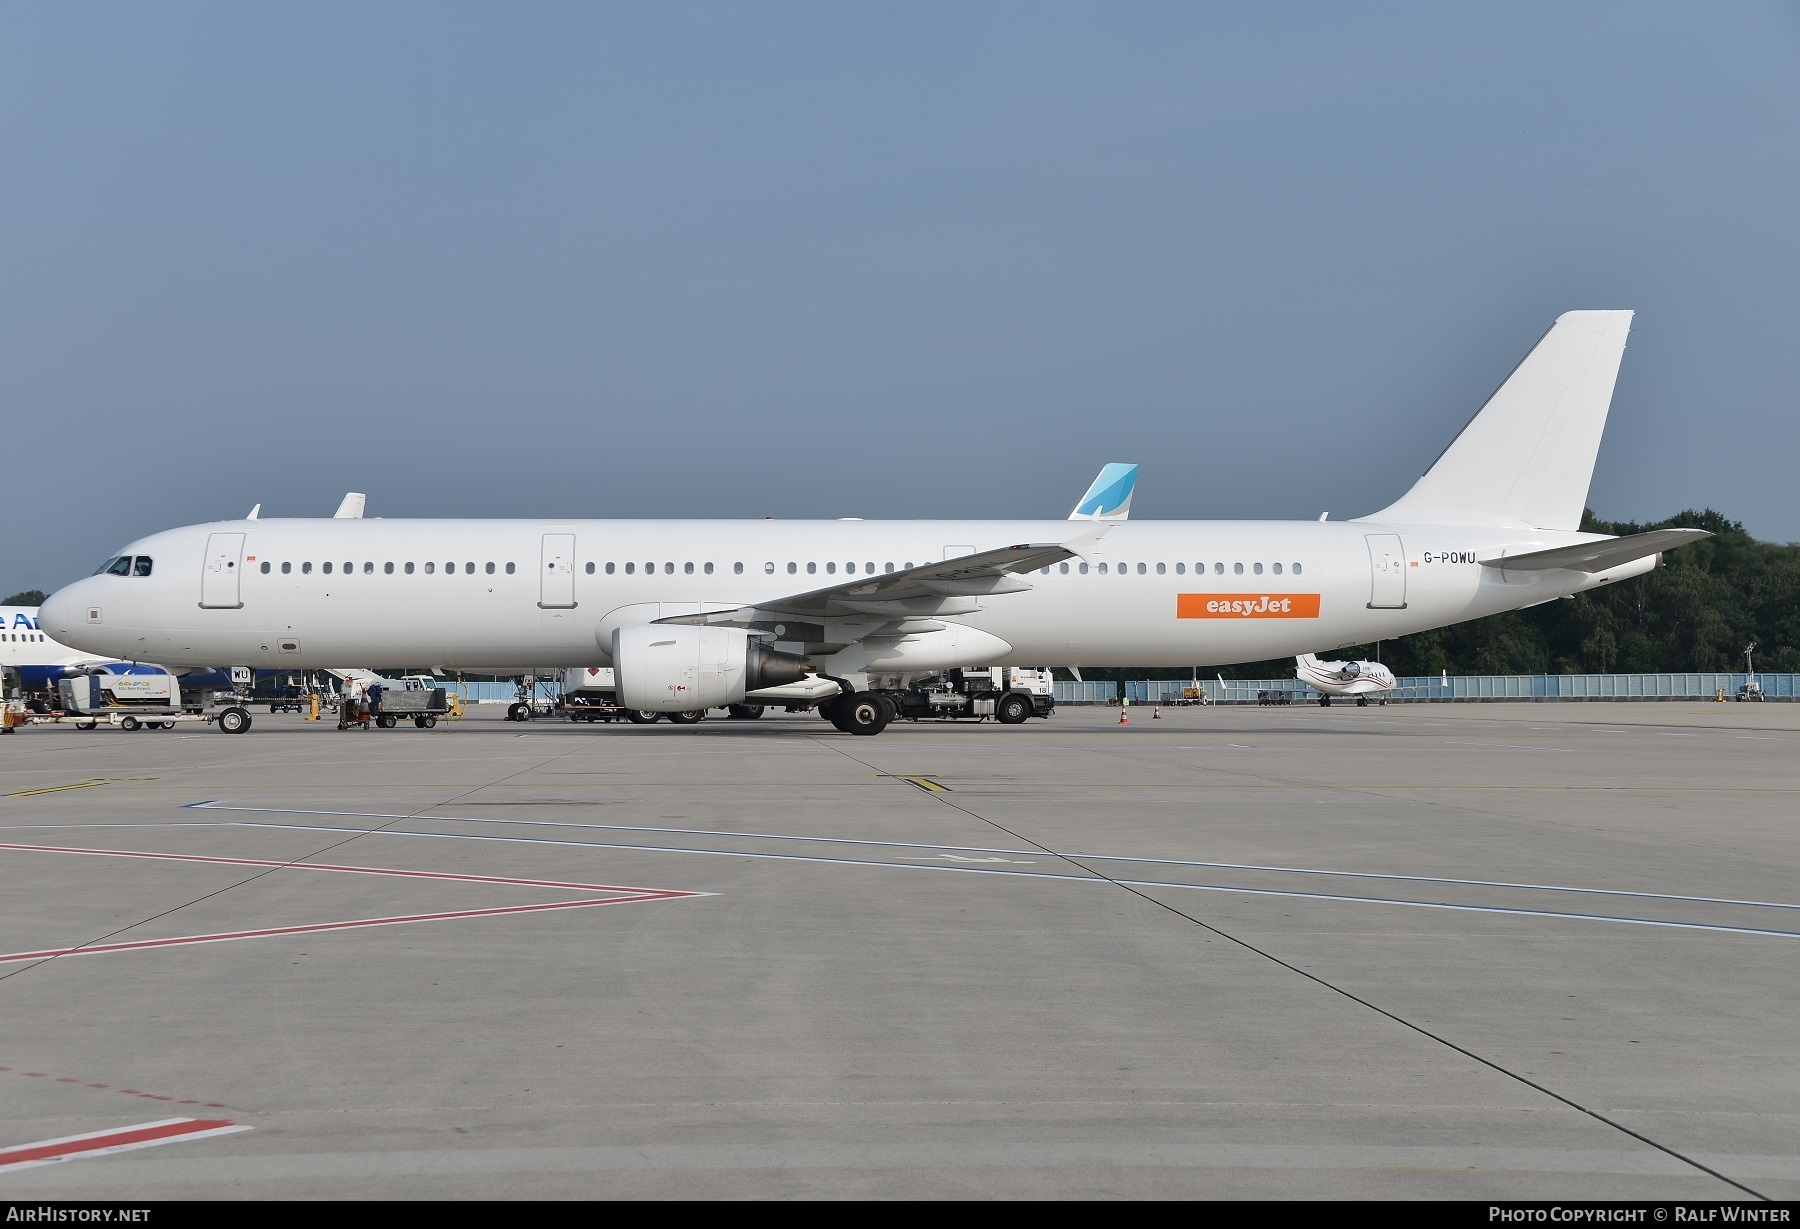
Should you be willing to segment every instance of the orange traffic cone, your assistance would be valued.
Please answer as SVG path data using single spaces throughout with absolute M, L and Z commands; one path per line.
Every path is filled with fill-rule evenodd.
M 1153 719 L 1160 719 L 1160 706 L 1158 706 L 1153 709 Z
M 1121 707 L 1118 725 L 1129 725 L 1126 707 Z

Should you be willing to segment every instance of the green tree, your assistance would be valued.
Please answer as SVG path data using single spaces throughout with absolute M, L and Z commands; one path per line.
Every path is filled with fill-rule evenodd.
M 47 595 L 41 590 L 32 589 L 16 593 L 0 601 L 0 605 L 11 606 L 36 606 L 41 605 Z

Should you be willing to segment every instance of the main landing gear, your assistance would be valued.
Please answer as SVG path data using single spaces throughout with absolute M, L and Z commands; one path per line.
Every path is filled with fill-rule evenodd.
M 897 715 L 897 709 L 886 697 L 874 692 L 862 691 L 834 698 L 819 706 L 821 714 L 842 732 L 857 735 L 872 735 L 880 733 Z

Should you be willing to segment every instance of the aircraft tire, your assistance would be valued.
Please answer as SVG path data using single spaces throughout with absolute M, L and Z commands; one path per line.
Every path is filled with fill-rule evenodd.
M 238 734 L 248 731 L 252 723 L 251 717 L 247 710 L 235 706 L 223 710 L 217 719 L 219 728 L 223 733 Z
M 1018 693 L 1011 693 L 1002 697 L 997 703 L 995 709 L 995 717 L 999 723 L 1008 725 L 1023 724 L 1032 714 L 1032 704 L 1028 698 Z
M 726 706 L 729 719 L 748 720 L 760 718 L 765 711 L 765 707 L 761 705 L 739 704 Z
M 639 710 L 634 709 L 626 711 L 627 720 L 634 724 L 653 724 L 661 718 L 661 713 L 649 710 Z
M 705 718 L 705 710 L 698 709 L 671 713 L 667 715 L 669 720 L 672 724 L 687 725 L 697 724 Z
M 1357 699 L 1357 707 L 1367 707 L 1368 703 L 1366 696 L 1359 696 Z
M 1329 695 L 1321 695 L 1318 702 L 1320 707 L 1331 707 L 1331 700 Z
M 852 735 L 871 736 L 880 733 L 892 719 L 895 711 L 884 697 L 872 692 L 857 692 L 841 701 L 832 723 L 841 731 Z

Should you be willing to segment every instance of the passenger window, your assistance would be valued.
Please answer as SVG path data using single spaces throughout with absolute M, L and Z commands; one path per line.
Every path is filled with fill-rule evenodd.
M 742 562 L 736 562 L 734 565 L 734 574 L 742 574 L 743 570 L 743 566 Z
M 797 565 L 794 561 L 787 564 L 787 570 L 789 574 L 795 574 L 797 571 Z
M 384 574 L 392 575 L 395 570 L 395 566 L 393 562 L 386 562 L 383 566 Z
M 706 562 L 704 565 L 704 573 L 710 575 L 714 573 L 714 564 L 710 562 Z
M 372 575 L 374 571 L 374 566 L 373 562 L 365 562 L 363 566 L 363 571 L 365 575 Z
M 884 565 L 884 572 L 892 574 L 895 570 L 895 565 L 891 562 L 886 562 Z
M 906 570 L 911 570 L 914 566 L 913 561 L 906 561 L 904 566 Z
M 1185 563 L 1179 562 L 1175 566 L 1176 575 L 1182 575 L 1186 572 Z
M 414 574 L 415 570 L 415 564 L 409 561 L 404 564 L 404 573 L 408 575 Z
M 1278 562 L 1272 565 L 1272 570 L 1275 575 L 1281 575 L 1283 571 L 1283 565 Z
M 126 576 L 130 574 L 131 564 L 131 556 L 121 556 L 112 561 L 104 570 L 108 574 Z
M 765 573 L 772 574 L 776 571 L 776 566 L 774 562 L 770 561 L 765 563 Z
M 1300 563 L 1296 562 L 1292 564 L 1292 573 L 1296 575 L 1302 574 L 1302 567 Z
M 609 561 L 605 567 L 605 572 L 607 575 L 611 575 L 615 574 L 615 563 Z
M 1085 562 L 1083 562 L 1078 565 L 1079 574 L 1086 575 L 1089 571 L 1089 565 Z
M 456 570 L 456 565 L 454 561 L 448 561 L 444 566 L 445 575 L 454 574 Z
M 283 562 L 281 566 L 281 571 L 283 575 L 291 574 L 292 568 L 291 562 Z
M 683 566 L 685 575 L 690 575 L 694 574 L 695 570 L 694 564 L 691 562 L 685 562 Z
M 1147 574 L 1147 565 L 1140 561 L 1136 566 L 1137 573 L 1141 575 Z
M 467 574 L 474 574 L 476 571 L 476 565 L 473 561 L 465 562 L 464 569 Z
M 1108 564 L 1103 562 L 1097 565 L 1099 574 L 1108 574 Z
M 424 573 L 428 575 L 434 574 L 436 565 L 434 561 L 427 561 L 424 565 Z
M 313 564 L 309 561 L 302 564 L 302 574 L 310 574 L 313 569 Z
M 333 564 L 330 562 L 324 562 L 322 565 L 322 571 L 326 574 L 331 574 L 333 570 Z
M 625 572 L 629 575 L 635 573 L 635 562 L 626 562 L 625 567 Z
M 1260 562 L 1253 564 L 1253 573 L 1260 576 L 1263 572 L 1263 565 Z
M 673 562 L 665 562 L 664 567 L 664 574 L 673 574 L 675 569 Z
M 834 560 L 826 563 L 826 570 L 828 574 L 835 574 L 837 570 L 837 566 Z
M 1221 562 L 1216 562 L 1213 566 L 1214 573 L 1221 576 L 1224 572 L 1224 564 Z M 1241 564 L 1239 569 L 1241 572 Z
M 1063 562 L 1058 565 L 1061 574 L 1068 574 L 1070 571 L 1070 566 L 1067 562 Z
M 1240 562 L 1233 565 L 1234 574 L 1241 575 L 1244 573 L 1244 565 Z
M 505 573 L 511 575 L 515 573 L 515 565 L 512 561 L 505 564 Z
M 1156 566 L 1156 572 L 1158 575 L 1162 575 L 1166 573 L 1166 564 L 1159 562 Z
M 139 556 L 134 559 L 133 566 L 133 575 L 139 577 L 149 577 L 152 573 L 153 561 L 150 557 Z
M 817 569 L 816 563 L 809 562 L 806 567 L 808 574 L 816 573 Z
M 260 566 L 260 571 L 264 574 L 268 574 L 271 572 L 272 566 L 269 561 L 263 561 Z
M 585 573 L 592 576 L 596 571 L 596 564 L 591 561 L 585 564 Z M 490 562 L 487 566 L 487 571 L 491 574 L 494 569 L 494 565 Z
M 354 564 L 351 562 L 344 562 L 343 569 L 344 574 L 348 575 L 354 573 Z

